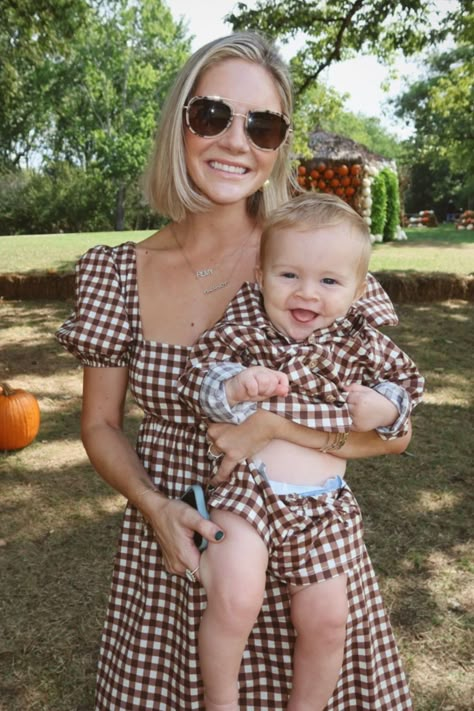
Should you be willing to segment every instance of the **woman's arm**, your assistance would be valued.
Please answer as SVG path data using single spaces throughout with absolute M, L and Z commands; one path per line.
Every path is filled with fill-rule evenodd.
M 212 423 L 208 426 L 208 438 L 213 446 L 213 450 L 225 453 L 215 479 L 226 480 L 239 461 L 252 456 L 259 451 L 273 439 L 285 440 L 304 447 L 320 449 L 327 445 L 328 436 L 326 432 L 316 431 L 275 414 L 263 410 L 259 410 L 240 425 Z M 331 455 L 346 459 L 350 459 L 402 453 L 409 444 L 411 437 L 411 425 L 408 434 L 395 440 L 383 440 L 374 432 L 351 432 L 347 440 L 341 449 L 331 451 Z
M 177 500 L 171 500 L 157 491 L 130 442 L 122 430 L 124 406 L 128 380 L 128 368 L 98 368 L 86 367 L 84 371 L 83 402 L 81 421 L 81 434 L 83 443 L 92 464 L 101 477 L 136 506 L 151 525 L 163 552 L 166 569 L 170 572 L 182 574 L 186 568 L 194 569 L 199 563 L 199 553 L 193 542 L 193 534 L 196 530 L 208 540 L 214 541 L 219 528 L 211 522 L 204 519 L 191 507 Z

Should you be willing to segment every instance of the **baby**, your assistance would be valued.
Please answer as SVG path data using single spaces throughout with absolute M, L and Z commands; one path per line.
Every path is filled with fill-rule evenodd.
M 241 656 L 261 606 L 267 572 L 287 582 L 296 637 L 293 661 L 293 687 L 287 710 L 324 708 L 335 687 L 342 663 L 347 619 L 347 587 L 351 566 L 357 565 L 363 540 L 362 518 L 344 479 L 346 460 L 337 454 L 345 445 L 349 430 L 376 430 L 384 439 L 404 435 L 412 408 L 421 400 L 424 382 L 412 360 L 375 326 L 398 322 L 392 311 L 374 322 L 370 307 L 370 294 L 380 288 L 367 272 L 371 248 L 369 230 L 359 214 L 333 195 L 306 193 L 283 205 L 269 217 L 263 229 L 256 284 L 244 284 L 219 322 L 198 341 L 192 350 L 189 365 L 180 379 L 180 395 L 190 407 L 214 421 L 241 423 L 261 406 L 306 426 L 327 432 L 327 441 L 320 451 L 274 438 L 254 458 L 237 466 L 229 480 L 216 486 L 208 501 L 212 519 L 227 533 L 222 544 L 210 547 L 201 557 L 200 576 L 209 600 L 201 623 L 199 644 L 201 668 L 207 696 L 224 700 L 235 699 Z M 224 709 L 238 709 L 232 700 Z

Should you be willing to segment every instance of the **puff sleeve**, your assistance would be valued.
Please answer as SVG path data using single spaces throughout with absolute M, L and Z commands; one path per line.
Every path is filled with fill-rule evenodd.
M 92 248 L 81 257 L 76 266 L 75 309 L 72 314 L 56 332 L 57 340 L 85 366 L 104 367 L 119 367 L 128 365 L 130 346 L 133 339 L 127 311 L 126 286 L 128 281 L 123 279 L 123 262 L 120 258 L 119 247 L 96 246 Z

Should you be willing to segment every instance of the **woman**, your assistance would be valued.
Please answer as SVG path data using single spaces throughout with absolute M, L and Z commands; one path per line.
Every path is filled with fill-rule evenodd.
M 101 645 L 96 702 L 96 710 L 157 709 L 195 711 L 204 707 L 197 657 L 196 638 L 205 599 L 198 581 L 199 552 L 192 541 L 195 530 L 216 546 L 224 533 L 179 499 L 191 483 L 206 483 L 209 469 L 208 446 L 225 453 L 218 478 L 224 478 L 239 459 L 250 456 L 275 437 L 316 448 L 324 447 L 326 436 L 262 411 L 238 427 L 200 423 L 180 405 L 175 382 L 198 335 L 217 321 L 243 281 L 253 279 L 262 215 L 287 198 L 291 92 L 287 71 L 277 54 L 261 37 L 250 33 L 238 33 L 208 44 L 193 55 L 182 70 L 164 108 L 146 183 L 150 205 L 173 221 L 167 227 L 137 245 L 127 243 L 116 248 L 95 247 L 78 264 L 76 313 L 58 331 L 58 338 L 84 365 L 82 436 L 89 458 L 100 475 L 128 499 L 114 570 L 111 595 Z M 344 672 L 328 708 L 411 709 L 408 692 L 368 556 L 349 587 L 350 620 Z M 287 595 L 277 582 L 269 579 L 264 606 L 244 654 L 240 680 L 241 709 L 286 710 L 291 680 L 292 629 Z M 387 444 L 374 433 L 352 433 L 338 455 L 349 458 L 396 452 L 407 446 L 408 438 Z M 145 413 L 135 452 L 121 430 L 127 384 Z

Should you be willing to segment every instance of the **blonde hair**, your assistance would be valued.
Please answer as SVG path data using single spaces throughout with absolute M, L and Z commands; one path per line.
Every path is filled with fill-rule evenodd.
M 239 32 L 210 42 L 199 49 L 190 57 L 179 73 L 164 105 L 149 162 L 144 178 L 144 193 L 150 207 L 159 213 L 176 221 L 184 219 L 186 212 L 206 212 L 213 204 L 195 188 L 187 173 L 184 140 L 183 108 L 189 99 L 203 74 L 212 66 L 230 59 L 240 59 L 257 64 L 265 69 L 273 80 L 281 101 L 281 111 L 291 118 L 293 108 L 292 87 L 288 69 L 275 48 L 261 35 L 251 32 Z M 269 180 L 264 188 L 248 198 L 249 213 L 263 218 L 269 211 L 288 199 L 290 185 L 289 144 L 287 140 L 278 150 L 278 155 Z
M 359 273 L 362 279 L 366 277 L 371 254 L 371 246 L 370 231 L 367 224 L 357 212 L 339 197 L 331 194 L 312 192 L 306 192 L 284 203 L 269 214 L 264 223 L 260 246 L 259 263 L 263 266 L 267 249 L 272 236 L 275 232 L 286 229 L 317 228 L 345 223 L 354 228 L 354 232 L 360 237 L 361 245 L 361 255 L 359 265 Z

